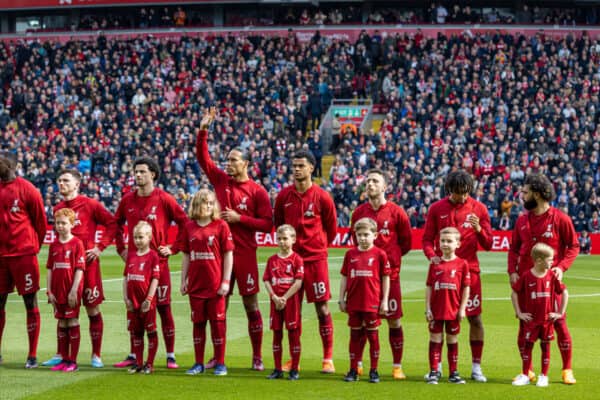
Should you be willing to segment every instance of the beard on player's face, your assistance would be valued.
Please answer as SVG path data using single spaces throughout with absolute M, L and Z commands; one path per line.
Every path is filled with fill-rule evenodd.
M 523 204 L 524 208 L 528 210 L 532 210 L 536 208 L 538 205 L 537 199 L 536 201 L 534 197 L 532 197 L 528 200 L 525 200 L 524 198 Z

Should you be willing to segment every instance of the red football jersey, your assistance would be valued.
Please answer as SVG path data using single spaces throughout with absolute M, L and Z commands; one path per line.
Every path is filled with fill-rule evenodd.
M 151 249 L 149 252 L 143 255 L 138 255 L 136 250 L 128 252 L 128 259 L 124 271 L 124 275 L 127 285 L 127 295 L 129 299 L 133 304 L 133 309 L 138 310 L 143 302 L 147 297 L 152 279 L 159 279 L 160 275 L 160 261 L 157 252 Z M 156 295 L 152 302 L 153 307 L 156 303 Z
M 463 259 L 458 257 L 450 261 L 441 260 L 440 264 L 430 264 L 426 283 L 431 289 L 430 305 L 434 320 L 454 320 L 457 318 L 464 288 L 470 286 L 470 275 L 468 263 Z
M 368 250 L 362 251 L 356 247 L 347 251 L 345 255 L 342 267 L 341 274 L 347 277 L 346 302 L 348 312 L 378 312 L 381 301 L 381 293 L 383 276 L 392 274 L 386 252 L 375 246 Z
M 188 296 L 196 298 L 213 298 L 217 296 L 217 292 L 223 279 L 223 259 L 226 252 L 235 250 L 231 233 L 227 223 L 223 220 L 217 219 L 203 227 L 190 220 L 185 224 L 181 239 L 181 251 L 190 255 L 190 263 L 188 273 Z
M 303 280 L 304 274 L 304 264 L 302 259 L 297 253 L 293 253 L 289 256 L 284 258 L 276 254 L 270 257 L 267 262 L 262 281 L 269 282 L 274 292 L 277 296 L 281 296 L 285 294 L 297 279 Z
M 354 232 L 354 226 L 356 222 L 362 218 L 371 218 L 377 222 L 378 230 L 378 234 L 374 244 L 385 251 L 390 263 L 391 271 L 390 279 L 395 280 L 399 279 L 399 274 L 401 266 L 401 258 L 411 249 L 412 241 L 412 233 L 409 219 L 406 213 L 400 206 L 388 201 L 375 211 L 369 202 L 364 203 L 357 207 L 352 214 L 351 230 Z M 353 233 L 354 242 L 357 243 L 355 235 Z
M 492 245 L 492 232 L 489 214 L 486 206 L 469 196 L 465 203 L 452 203 L 448 197 L 431 204 L 427 217 L 422 241 L 423 249 L 425 255 L 429 260 L 436 255 L 441 256 L 441 251 L 439 247 L 439 234 L 440 230 L 446 227 L 454 227 L 458 229 L 461 234 L 461 244 L 456 253 L 457 256 L 467 261 L 471 272 L 479 272 L 479 262 L 477 257 L 477 253 L 479 246 L 486 250 L 490 250 Z M 468 221 L 469 216 L 473 214 L 478 217 L 481 228 L 481 232 L 478 234 Z
M 555 274 L 548 270 L 543 277 L 536 277 L 529 268 L 512 286 L 514 291 L 518 293 L 522 301 L 520 304 L 522 312 L 531 313 L 533 323 L 543 323 L 549 321 L 548 314 L 551 312 L 556 312 L 559 308 L 561 304 L 557 304 L 565 288 L 564 284 L 556 278 Z
M 540 215 L 536 215 L 532 212 L 526 212 L 518 218 L 512 233 L 512 240 L 508 256 L 508 274 L 517 272 L 521 275 L 533 267 L 533 262 L 530 256 L 531 249 L 537 243 L 544 243 L 554 248 L 554 265 L 565 271 L 570 268 L 579 252 L 579 246 L 578 237 L 571 219 L 566 214 L 551 206 L 548 211 Z
M 54 208 L 54 212 L 64 208 L 70 208 L 75 212 L 76 216 L 75 224 L 72 230 L 73 235 L 81 239 L 85 249 L 91 249 L 96 245 L 102 251 L 111 244 L 116 233 L 117 225 L 115 218 L 101 203 L 96 200 L 83 195 L 79 195 L 71 200 L 64 200 L 58 203 Z M 96 244 L 96 234 L 98 225 L 105 227 L 101 240 Z
M 52 271 L 52 277 L 50 290 L 54 295 L 58 304 L 67 304 L 68 300 L 68 295 L 72 288 L 75 272 L 78 268 L 85 272 L 85 253 L 82 241 L 74 235 L 72 239 L 64 243 L 57 239 L 49 248 L 48 259 L 46 268 Z M 83 289 L 83 279 L 81 279 L 78 293 L 80 298 Z
M 167 236 L 170 225 L 173 221 L 179 226 L 179 233 L 187 220 L 187 216 L 183 210 L 172 196 L 159 188 L 155 188 L 153 192 L 148 196 L 139 196 L 135 190 L 124 195 L 117 209 L 115 216 L 118 225 L 116 237 L 116 244 L 117 250 L 120 254 L 125 248 L 124 238 L 124 224 L 127 223 L 129 233 L 128 248 L 131 250 L 135 249 L 133 238 L 133 229 L 139 221 L 143 220 L 147 222 L 152 226 L 153 234 L 152 240 L 150 246 L 152 250 L 157 250 L 159 246 L 167 245 Z M 174 245 L 171 252 L 175 253 L 179 250 Z
M 217 167 L 210 157 L 208 150 L 206 130 L 201 130 L 198 136 L 196 146 L 196 155 L 200 166 L 207 176 L 214 189 L 222 210 L 229 208 L 237 212 L 241 215 L 239 223 L 229 224 L 235 246 L 235 253 L 242 255 L 249 251 L 255 252 L 257 247 L 255 236 L 256 232 L 271 232 L 273 225 L 273 213 L 268 193 L 262 186 L 251 180 L 240 183 Z
M 46 234 L 47 224 L 42 197 L 39 191 L 28 180 L 18 177 L 10 182 L 0 181 L 0 257 L 10 257 L 26 255 L 33 255 L 38 253 Z
M 330 195 L 314 183 L 305 193 L 299 193 L 293 184 L 281 190 L 276 199 L 274 210 L 275 227 L 285 224 L 290 224 L 295 228 L 297 237 L 293 249 L 307 262 L 327 259 L 328 253 L 328 244 L 334 240 L 337 232 L 337 222 L 334 202 Z

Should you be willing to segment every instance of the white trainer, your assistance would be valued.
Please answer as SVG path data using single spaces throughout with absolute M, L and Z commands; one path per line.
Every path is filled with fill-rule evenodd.
M 536 385 L 538 387 L 546 387 L 549 385 L 549 381 L 548 376 L 540 374 L 538 377 Z
M 528 376 L 523 374 L 519 374 L 512 382 L 512 385 L 515 386 L 522 386 L 529 385 L 530 381 L 529 377 Z

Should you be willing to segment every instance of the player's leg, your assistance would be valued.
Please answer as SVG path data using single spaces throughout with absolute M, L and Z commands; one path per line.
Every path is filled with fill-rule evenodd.
M 100 305 L 104 299 L 104 295 L 99 263 L 96 258 L 88 264 L 84 276 L 84 282 L 83 301 L 89 321 L 89 331 L 92 347 L 91 365 L 95 368 L 101 368 L 104 366 L 101 359 L 101 349 L 104 329 L 102 313 L 101 314 Z
M 69 366 L 69 329 L 67 320 L 62 317 L 59 310 L 55 309 L 55 316 L 58 318 L 57 323 L 57 340 L 58 354 L 61 361 L 53 366 L 52 365 L 51 371 L 63 371 L 65 367 Z
M 381 323 L 378 313 L 369 313 L 366 318 L 364 329 L 365 334 L 369 343 L 370 365 L 369 382 L 374 383 L 378 383 L 380 380 L 379 375 L 377 371 L 380 351 L 380 345 L 378 332 L 378 328 Z
M 561 355 L 563 365 L 562 378 L 564 384 L 575 384 L 576 380 L 574 377 L 572 369 L 572 340 L 566 321 L 566 316 L 555 321 L 554 326 L 555 332 L 556 330 L 557 341 Z
M 40 275 L 38 261 L 36 255 L 26 255 L 28 256 L 14 257 L 11 258 L 8 266 L 9 270 L 18 292 L 22 296 L 26 310 L 26 319 L 29 348 L 27 360 L 25 368 L 36 368 L 38 365 L 36 356 L 39 339 L 40 329 L 40 314 L 37 301 L 37 292 L 39 289 L 39 281 Z
M 258 303 L 258 296 L 257 293 L 248 295 L 242 297 L 244 306 L 248 320 L 248 331 L 252 346 L 253 357 L 252 366 L 252 370 L 263 371 L 264 369 L 264 365 L 262 359 L 263 322 Z
M 334 373 L 335 369 L 332 358 L 333 354 L 333 343 L 334 327 L 330 311 L 328 305 L 328 301 L 331 297 L 328 266 L 327 259 L 309 263 L 305 263 L 305 288 L 308 302 L 314 302 L 319 324 L 319 332 L 322 340 L 323 352 L 322 373 Z M 306 279 L 307 274 L 309 278 Z M 309 271 L 308 275 L 306 271 Z
M 350 329 L 349 351 L 350 365 L 350 369 L 344 378 L 345 381 L 349 382 L 358 381 L 358 372 L 357 372 L 359 357 L 362 351 L 363 336 L 366 336 L 365 330 L 362 326 L 362 321 L 357 313 L 349 313 L 348 322 Z
M 329 374 L 334 373 L 335 369 L 332 358 L 333 354 L 333 323 L 327 300 L 322 302 L 315 302 L 315 308 L 319 323 L 319 332 L 321 337 L 323 349 L 323 359 L 321 372 Z
M 135 356 L 135 362 L 130 367 L 128 371 L 130 373 L 134 373 L 142 371 L 143 366 L 144 336 L 144 321 L 140 311 L 136 311 L 132 312 L 128 312 L 128 322 L 132 340 L 132 349 Z
M 445 321 L 447 350 L 447 357 L 449 369 L 449 382 L 456 384 L 464 384 L 465 380 L 460 377 L 457 366 L 458 366 L 458 335 L 460 332 L 460 323 L 457 319 L 452 321 Z
M 472 369 L 471 378 L 477 382 L 483 383 L 488 381 L 482 371 L 481 362 L 484 343 L 484 329 L 481 316 L 482 310 L 482 293 L 481 282 L 479 273 L 471 273 L 471 289 L 469 298 L 467 304 L 466 312 L 468 319 L 470 328 L 469 335 L 472 358 Z
M 278 379 L 283 377 L 282 364 L 282 353 L 283 329 L 274 329 L 273 332 L 272 348 L 274 363 L 274 369 L 273 374 L 269 375 L 270 379 Z
M 247 316 L 248 324 L 248 332 L 252 347 L 252 352 L 253 356 L 252 363 L 252 370 L 263 371 L 264 367 L 262 357 L 263 323 L 258 301 L 259 285 L 260 280 L 258 270 L 255 250 L 241 253 L 234 252 L 233 276 L 236 278 L 239 293 L 242 297 L 244 308 Z
M 153 368 L 154 362 L 158 348 L 158 338 L 156 322 L 156 309 L 151 309 L 144 315 L 144 328 L 147 333 L 148 341 L 148 356 L 143 368 L 143 373 L 148 374 L 153 373 Z
M 207 312 L 211 328 L 211 338 L 213 345 L 214 356 L 216 363 L 214 370 L 214 374 L 218 376 L 227 375 L 227 369 L 225 365 L 226 337 L 226 320 L 225 297 L 217 296 L 217 297 L 208 301 Z
M 80 338 L 80 328 L 79 321 L 77 317 L 67 319 L 68 333 L 68 355 L 67 357 L 68 361 L 68 365 L 62 370 L 65 372 L 73 372 L 78 370 L 77 361 L 77 357 L 79 352 L 81 336 Z
M 39 340 L 40 328 L 40 314 L 38 306 L 36 292 L 23 295 L 23 299 L 27 314 L 26 320 L 27 322 L 27 330 L 29 346 L 27 361 L 25 367 L 29 369 L 38 367 L 36 354 Z
M 2 358 L 1 353 L 2 345 L 1 347 L 2 341 L 3 333 L 6 322 L 6 310 L 5 312 L 7 297 L 8 299 L 8 294 L 6 293 L 2 293 L 4 294 L 0 294 L 0 365 L 2 362 Z
M 189 297 L 191 313 L 191 320 L 193 324 L 193 332 L 192 332 L 194 351 L 194 363 L 192 367 L 186 371 L 186 374 L 191 375 L 196 375 L 205 372 L 204 358 L 206 341 L 206 329 L 207 321 L 205 313 L 206 299 L 194 299 L 193 297 Z
M 292 359 L 292 363 L 291 368 L 288 379 L 293 380 L 297 380 L 299 377 L 299 366 L 301 351 L 301 343 L 300 339 L 301 335 L 301 328 L 299 327 L 297 328 L 288 330 L 288 335 L 289 347 Z
M 426 382 L 430 384 L 438 384 L 440 378 L 440 374 L 438 370 L 438 367 L 441 361 L 442 347 L 442 339 L 443 325 L 442 321 L 430 321 L 428 326 L 430 334 L 429 349 L 429 366 L 430 371 L 428 375 L 426 375 Z
M 174 348 L 175 342 L 175 324 L 171 306 L 171 279 L 168 264 L 165 260 L 164 262 L 161 262 L 161 269 L 158 287 L 157 288 L 158 301 L 157 302 L 157 310 L 161 320 L 161 327 L 166 350 L 166 359 L 167 368 L 172 369 L 177 369 L 178 367 L 175 358 Z
M 390 289 L 388 305 L 389 312 L 386 317 L 387 319 L 389 331 L 389 343 L 391 348 L 393 359 L 393 367 L 392 374 L 393 378 L 398 380 L 407 379 L 402 369 L 402 363 L 404 339 L 403 328 L 401 324 L 401 318 L 403 314 L 401 299 L 400 280 L 392 280 L 390 283 Z

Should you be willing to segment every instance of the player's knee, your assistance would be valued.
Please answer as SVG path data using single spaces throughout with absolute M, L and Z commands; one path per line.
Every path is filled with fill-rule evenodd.
M 36 295 L 35 293 L 31 293 L 29 294 L 23 295 L 23 298 L 24 304 L 27 310 L 31 310 L 36 307 L 37 307 L 37 300 Z
M 393 329 L 402 328 L 401 321 L 401 319 L 397 318 L 399 319 L 388 319 L 388 326 Z
M 93 317 L 99 314 L 100 313 L 100 309 L 99 306 L 86 306 L 86 310 L 88 317 Z
M 470 326 L 475 329 L 483 330 L 483 323 L 481 318 L 478 314 L 477 316 L 473 316 L 468 318 Z
M 258 302 L 258 298 L 257 295 L 248 295 L 250 296 L 245 296 L 243 297 L 243 301 L 244 307 L 246 312 L 254 312 L 259 310 Z
M 317 315 L 320 317 L 324 317 L 330 314 L 329 308 L 327 302 L 317 302 L 319 303 L 315 303 L 315 307 Z

